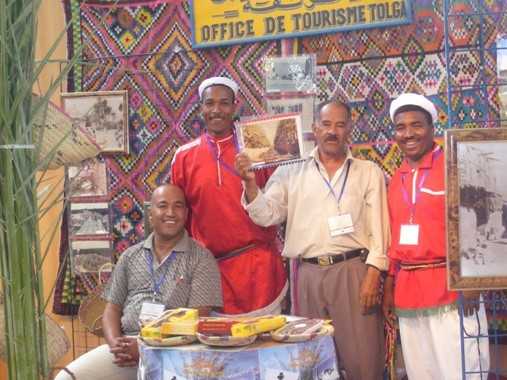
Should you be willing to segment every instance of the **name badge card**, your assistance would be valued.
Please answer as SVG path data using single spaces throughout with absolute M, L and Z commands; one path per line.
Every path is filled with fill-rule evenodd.
M 402 245 L 416 245 L 418 244 L 419 232 L 419 225 L 415 224 L 403 224 L 400 228 L 400 237 L 399 244 Z
M 338 236 L 349 233 L 354 232 L 354 228 L 351 215 L 348 213 L 334 216 L 328 218 L 328 224 L 331 236 L 333 237 Z
M 145 324 L 161 316 L 165 309 L 165 306 L 162 304 L 147 302 L 143 302 L 141 309 L 141 311 L 139 316 L 139 320 L 144 324 Z

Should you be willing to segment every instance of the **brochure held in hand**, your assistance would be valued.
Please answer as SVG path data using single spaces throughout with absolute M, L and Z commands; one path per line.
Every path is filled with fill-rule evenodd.
M 296 113 L 291 114 L 267 115 L 236 123 L 236 128 L 240 150 L 250 158 L 253 170 L 273 166 L 284 165 L 303 161 L 304 159 L 302 152 L 303 142 L 301 115 Z

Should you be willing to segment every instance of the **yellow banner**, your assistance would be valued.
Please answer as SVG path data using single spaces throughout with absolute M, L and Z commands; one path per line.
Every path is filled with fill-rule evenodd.
M 194 47 L 205 47 L 280 38 L 292 37 L 374 27 L 379 27 L 402 24 L 411 22 L 411 0 L 372 1 L 364 0 L 192 0 L 192 20 L 193 42 Z

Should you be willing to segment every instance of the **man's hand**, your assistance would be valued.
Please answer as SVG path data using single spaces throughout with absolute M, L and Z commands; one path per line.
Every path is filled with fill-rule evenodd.
M 394 326 L 396 318 L 394 311 L 394 280 L 393 276 L 387 276 L 385 280 L 384 285 L 382 304 L 382 309 L 384 317 L 387 322 L 390 326 Z
M 115 358 L 112 362 L 121 367 L 135 367 L 138 365 L 139 357 L 139 353 L 137 341 L 135 337 L 128 337 L 122 336 L 114 339 L 113 343 L 110 346 L 110 352 L 113 354 Z
M 238 153 L 236 156 L 235 161 L 235 168 L 241 178 L 247 183 L 252 181 L 255 182 L 255 174 L 251 169 L 251 162 L 249 158 L 246 154 L 242 153 Z
M 468 317 L 468 316 L 472 316 L 474 313 L 478 311 L 479 307 L 480 295 L 480 291 L 463 291 L 463 301 L 464 315 Z
M 378 304 L 380 276 L 381 272 L 377 269 L 371 266 L 368 266 L 367 272 L 365 277 L 361 285 L 360 294 L 360 301 L 362 315 L 371 312 L 372 308 Z

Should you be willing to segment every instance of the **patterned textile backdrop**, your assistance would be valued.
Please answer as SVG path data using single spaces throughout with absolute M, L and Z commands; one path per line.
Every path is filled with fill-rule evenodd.
M 264 111 L 262 62 L 264 57 L 295 53 L 316 53 L 318 61 L 317 101 L 339 97 L 351 103 L 354 118 L 353 149 L 355 154 L 376 161 L 389 177 L 401 161 L 400 153 L 391 140 L 392 129 L 388 114 L 389 101 L 401 92 L 410 90 L 427 94 L 439 107 L 438 137 L 448 125 L 447 79 L 444 46 L 444 19 L 441 1 L 414 1 L 414 21 L 412 25 L 333 34 L 299 39 L 246 44 L 222 48 L 192 50 L 188 1 L 179 0 L 135 0 L 105 1 L 63 0 L 67 19 L 70 24 L 68 39 L 69 56 L 80 54 L 82 63 L 69 76 L 69 91 L 87 91 L 127 89 L 129 93 L 130 155 L 107 157 L 111 199 L 110 203 L 115 253 L 119 254 L 143 237 L 142 204 L 150 192 L 167 177 L 171 159 L 177 147 L 199 134 L 197 86 L 202 80 L 213 75 L 229 76 L 240 84 L 241 115 L 259 114 Z M 491 86 L 485 91 L 477 91 L 478 84 L 496 80 L 496 51 L 488 49 L 494 45 L 499 20 L 487 15 L 482 19 L 454 20 L 451 37 L 453 46 L 465 48 L 450 55 L 449 70 L 452 74 L 451 84 L 462 86 L 451 97 L 454 125 L 460 127 L 484 126 L 484 121 L 498 119 L 499 111 L 496 87 Z M 96 279 L 84 277 L 72 280 L 69 270 L 64 268 L 66 275 L 60 279 L 55 294 L 54 311 L 63 314 L 74 314 L 80 298 L 96 284 Z M 491 13 L 503 6 L 501 1 L 489 1 L 487 10 Z M 62 266 L 67 254 L 65 244 L 61 245 Z M 461 2 L 455 7 L 469 9 L 468 2 Z M 479 43 L 487 48 L 478 49 Z

